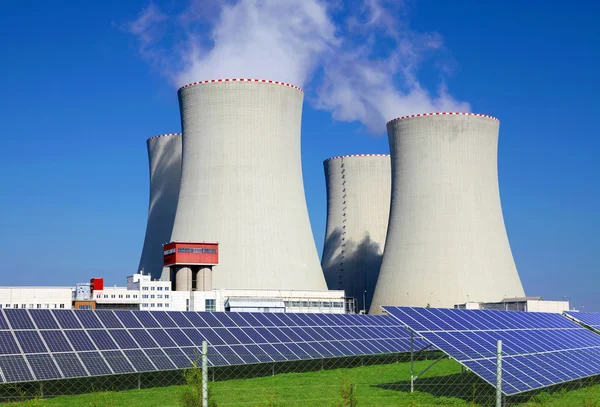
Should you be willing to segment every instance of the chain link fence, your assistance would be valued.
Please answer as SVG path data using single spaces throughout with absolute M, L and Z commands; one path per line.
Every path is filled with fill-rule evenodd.
M 193 368 L 184 370 L 101 376 L 91 378 L 54 380 L 0 385 L 0 402 L 15 402 L 19 405 L 112 406 L 167 406 L 204 407 L 263 406 L 268 407 L 291 406 L 355 407 L 372 406 L 438 406 L 442 405 L 477 406 L 565 406 L 600 407 L 600 379 L 597 375 L 506 397 L 502 395 L 498 400 L 496 388 L 441 352 L 429 350 L 419 352 L 260 363 L 231 366 L 209 366 L 203 371 L 202 349 L 198 348 Z M 540 366 L 540 377 L 527 379 L 536 387 L 543 376 L 554 382 L 561 377 L 567 377 L 584 368 L 584 360 L 574 360 L 560 371 L 552 371 Z M 504 363 L 501 373 L 507 377 L 519 375 Z M 590 352 L 587 364 L 600 364 L 597 353 Z M 249 354 L 224 355 L 229 358 L 236 356 L 243 360 L 260 356 Z M 516 356 L 503 352 L 501 357 L 504 362 Z M 284 355 L 279 354 L 272 357 L 295 358 L 294 354 Z M 212 351 L 209 346 L 206 353 L 208 361 Z

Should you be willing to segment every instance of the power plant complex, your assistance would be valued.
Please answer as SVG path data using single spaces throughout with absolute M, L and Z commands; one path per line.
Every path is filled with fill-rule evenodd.
M 390 155 L 382 154 L 360 154 L 334 157 L 324 161 L 327 196 L 327 221 L 322 260 L 323 270 L 329 289 L 345 290 L 347 296 L 355 299 L 358 310 L 368 310 L 371 302 L 377 281 L 381 264 L 387 231 L 390 206 L 391 180 Z
M 415 115 L 390 121 L 387 126 L 391 154 L 362 154 L 334 157 L 324 161 L 327 196 L 327 227 L 320 265 L 309 220 L 304 191 L 300 147 L 303 91 L 295 86 L 275 81 L 247 79 L 224 79 L 193 83 L 178 89 L 182 133 L 148 139 L 150 168 L 150 198 L 147 232 L 138 271 L 156 280 L 170 281 L 173 292 L 186 293 L 191 309 L 207 300 L 207 293 L 217 290 L 251 290 L 242 308 L 262 308 L 257 304 L 273 291 L 290 290 L 305 298 L 326 298 L 329 288 L 345 299 L 345 311 L 379 313 L 384 305 L 447 307 L 525 297 L 506 234 L 500 201 L 497 170 L 498 120 L 489 116 L 467 113 L 436 113 Z

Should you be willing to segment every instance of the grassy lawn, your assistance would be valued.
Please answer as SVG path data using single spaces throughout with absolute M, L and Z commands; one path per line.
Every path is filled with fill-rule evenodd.
M 492 406 L 494 390 L 471 373 L 461 373 L 461 366 L 451 360 L 443 360 L 416 382 L 416 393 L 410 394 L 409 363 L 401 363 L 302 373 L 288 373 L 268 377 L 214 382 L 210 384 L 211 396 L 218 406 L 263 406 L 267 407 L 292 406 L 317 406 L 322 407 L 345 406 L 341 394 L 344 389 L 349 390 L 351 383 L 357 407 L 409 406 L 414 407 L 447 405 L 470 406 Z M 160 388 L 98 393 L 74 396 L 62 396 L 50 399 L 31 400 L 23 403 L 4 404 L 8 406 L 84 406 L 103 407 L 182 406 L 181 397 L 184 390 L 184 385 Z M 559 390 L 552 393 L 545 392 L 528 399 L 513 400 L 509 405 L 562 407 L 567 406 L 595 407 L 600 405 L 600 385 L 582 386 L 570 385 L 571 391 Z M 430 361 L 415 362 L 415 368 L 417 372 L 427 367 Z

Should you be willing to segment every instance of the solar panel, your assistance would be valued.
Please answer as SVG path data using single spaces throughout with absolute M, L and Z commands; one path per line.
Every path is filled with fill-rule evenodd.
M 502 372 L 502 392 L 508 396 L 576 379 L 600 374 L 600 336 L 563 317 L 559 314 L 545 313 L 484 310 L 465 310 L 398 307 L 383 307 L 385 311 L 392 315 L 417 334 L 471 370 L 492 385 L 496 385 L 496 349 L 498 339 L 503 341 Z
M 0 311 L 0 380 L 9 382 L 79 377 L 188 368 L 200 358 L 202 341 L 208 341 L 210 348 L 208 357 L 210 366 L 217 366 L 272 362 L 407 351 L 407 331 L 403 328 L 387 329 L 381 317 L 337 315 L 182 312 L 160 311 L 58 310 L 5 309 Z M 399 325 L 395 319 L 387 318 L 386 323 Z
M 569 317 L 596 330 L 600 331 L 600 313 L 588 312 L 582 312 L 566 311 L 565 314 Z

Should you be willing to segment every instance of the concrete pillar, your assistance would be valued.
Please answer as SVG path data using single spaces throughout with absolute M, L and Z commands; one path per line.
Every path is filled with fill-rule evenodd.
M 176 291 L 191 291 L 192 287 L 192 272 L 190 267 L 183 266 L 178 268 L 176 272 Z
M 196 275 L 196 291 L 212 291 L 212 268 L 209 266 L 201 266 Z

